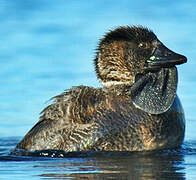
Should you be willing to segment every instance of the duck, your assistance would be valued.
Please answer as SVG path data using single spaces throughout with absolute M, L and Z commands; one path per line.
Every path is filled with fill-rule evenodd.
M 63 93 L 54 97 L 53 102 L 42 111 L 39 120 L 16 146 L 15 150 L 21 149 L 26 151 L 47 150 L 61 150 L 65 152 L 100 151 L 148 151 L 179 148 L 183 142 L 185 130 L 185 120 L 184 111 L 179 98 L 176 93 L 178 80 L 178 75 L 176 66 L 187 62 L 187 58 L 167 48 L 150 29 L 140 26 L 120 26 L 106 33 L 99 41 L 94 62 L 96 74 L 98 79 L 102 85 L 101 87 L 77 86 L 64 91 Z

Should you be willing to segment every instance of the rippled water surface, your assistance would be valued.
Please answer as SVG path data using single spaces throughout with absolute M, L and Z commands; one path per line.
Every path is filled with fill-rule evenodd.
M 196 123 L 196 60 L 196 40 L 195 36 L 196 22 L 196 15 L 195 11 L 196 1 L 163 1 L 159 0 L 139 1 L 132 2 L 127 0 L 118 1 L 114 0 L 100 1 L 68 1 L 60 0 L 56 1 L 48 0 L 0 0 L 0 17 L 1 21 L 0 36 L 0 108 L 0 179 L 47 179 L 51 178 L 60 179 L 149 179 L 196 179 L 196 135 L 195 131 Z M 47 100 L 60 93 L 65 89 L 78 85 L 100 86 L 94 73 L 93 60 L 98 41 L 106 31 L 120 25 L 134 25 L 140 24 L 151 28 L 162 42 L 168 47 L 174 51 L 184 55 L 188 58 L 188 63 L 178 67 L 179 76 L 178 93 L 184 107 L 186 118 L 186 134 L 184 144 L 180 150 L 156 152 L 146 154 L 136 153 L 61 154 L 61 152 L 52 152 L 57 156 L 52 158 L 35 156 L 16 156 L 8 154 L 39 118 L 39 112 L 48 104 Z

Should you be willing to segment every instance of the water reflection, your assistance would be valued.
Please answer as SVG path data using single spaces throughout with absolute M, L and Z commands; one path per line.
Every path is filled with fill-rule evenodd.
M 184 168 L 182 165 L 184 162 L 183 155 L 178 153 L 176 154 L 167 154 L 160 152 L 161 153 L 145 154 L 140 154 L 140 153 L 117 155 L 113 154 L 109 157 L 102 157 L 102 156 L 91 158 L 77 158 L 65 159 L 57 162 L 45 163 L 47 162 L 42 162 L 34 168 L 45 169 L 44 173 L 40 174 L 41 177 L 65 178 L 73 178 L 80 179 L 78 178 L 91 179 L 135 179 L 133 180 L 140 179 L 144 180 L 165 179 L 171 179 L 184 180 L 185 178 Z

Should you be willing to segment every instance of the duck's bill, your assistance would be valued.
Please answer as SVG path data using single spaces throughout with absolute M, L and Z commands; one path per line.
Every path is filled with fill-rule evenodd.
M 176 53 L 170 50 L 161 43 L 155 50 L 152 56 L 146 61 L 145 67 L 146 73 L 136 75 L 135 79 L 135 83 L 131 86 L 131 98 L 135 106 L 139 109 L 151 114 L 160 114 L 166 112 L 172 105 L 176 96 L 176 91 L 178 79 L 177 76 L 177 68 L 174 66 L 185 63 L 187 60 L 185 56 Z
M 157 47 L 153 54 L 147 61 L 145 68 L 145 70 L 151 70 L 163 68 L 168 68 L 176 66 L 174 65 L 179 65 L 187 62 L 187 58 L 184 56 L 176 53 L 170 50 L 162 44 Z

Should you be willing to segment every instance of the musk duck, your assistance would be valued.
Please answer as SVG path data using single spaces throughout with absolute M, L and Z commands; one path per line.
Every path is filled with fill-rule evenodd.
M 87 151 L 148 151 L 162 149 L 178 148 L 183 142 L 185 127 L 185 120 L 183 108 L 176 93 L 178 78 L 176 65 L 184 63 L 187 61 L 186 57 L 176 53 L 167 48 L 156 36 L 151 30 L 142 26 L 121 26 L 107 33 L 99 42 L 94 62 L 97 76 L 103 87 L 99 88 L 84 86 L 79 86 L 72 88 L 53 98 L 53 103 L 43 110 L 39 120 L 17 145 L 15 149 L 21 149 L 29 151 L 40 150 L 62 150 L 66 152 Z

